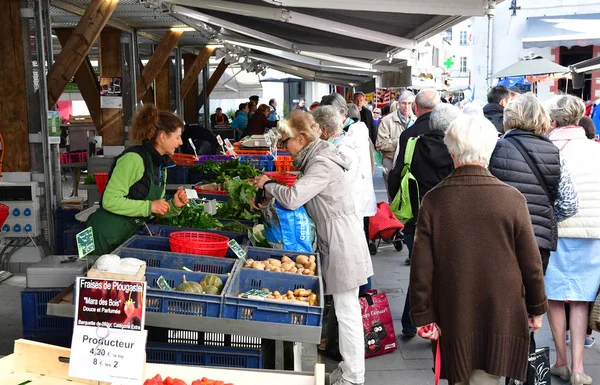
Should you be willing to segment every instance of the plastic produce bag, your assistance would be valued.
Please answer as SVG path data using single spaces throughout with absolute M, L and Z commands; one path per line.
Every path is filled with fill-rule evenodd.
M 304 207 L 294 210 L 288 210 L 283 208 L 273 198 L 263 213 L 266 239 L 273 248 L 294 251 L 313 252 L 314 236 L 314 232 L 312 222 Z
M 397 342 L 391 313 L 387 297 L 385 293 L 377 294 L 377 290 L 369 290 L 364 297 L 359 298 L 361 309 L 365 341 L 365 358 L 373 357 L 389 353 L 397 349 Z

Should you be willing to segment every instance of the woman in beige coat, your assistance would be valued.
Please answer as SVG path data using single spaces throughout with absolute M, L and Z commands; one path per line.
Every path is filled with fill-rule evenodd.
M 319 139 L 320 129 L 311 114 L 301 111 L 293 111 L 288 118 L 281 121 L 279 127 L 282 133 L 282 143 L 293 157 L 294 166 L 302 171 L 302 176 L 292 187 L 282 186 L 264 176 L 255 178 L 255 186 L 263 189 L 268 197 L 275 198 L 280 205 L 291 210 L 304 206 L 315 223 L 322 263 L 322 272 L 326 287 L 325 294 L 332 295 L 339 326 L 340 353 L 344 358 L 339 367 L 341 377 L 334 385 L 364 384 L 364 336 L 360 306 L 358 298 L 359 287 L 367 283 L 367 278 L 373 275 L 372 263 L 362 229 L 362 224 L 355 212 L 351 186 L 345 175 L 349 167 L 347 159 L 330 143 Z

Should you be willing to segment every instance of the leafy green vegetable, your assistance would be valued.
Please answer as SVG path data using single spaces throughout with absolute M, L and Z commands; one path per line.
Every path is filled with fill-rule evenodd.
M 220 207 L 217 210 L 216 216 L 220 218 L 227 219 L 254 220 L 259 218 L 260 214 L 253 209 L 250 202 L 255 197 L 256 193 L 253 184 L 245 180 L 230 180 L 224 183 L 224 187 L 227 191 L 230 199 Z
M 186 205 L 178 216 L 161 219 L 160 223 L 167 225 L 181 227 L 203 229 L 220 229 L 223 225 L 213 216 L 205 212 L 201 205 Z
M 203 174 L 216 175 L 220 175 L 222 172 L 222 168 L 223 164 L 212 160 L 209 160 L 201 164 L 193 166 L 190 171 L 193 173 Z
M 253 228 L 248 230 L 248 236 L 252 244 L 256 247 L 260 247 L 271 248 L 271 246 L 266 238 L 264 226 L 265 225 L 260 224 L 253 226 Z
M 219 230 L 225 231 L 236 232 L 245 233 L 248 231 L 249 227 L 239 222 L 235 221 L 228 223 L 223 225 L 223 227 Z
M 95 178 L 93 174 L 88 174 L 84 181 L 84 184 L 89 185 L 96 184 L 96 182 Z
M 205 175 L 211 182 L 219 183 L 223 183 L 227 180 L 237 178 L 244 180 L 256 177 L 256 176 L 260 175 L 259 171 L 252 165 L 245 163 L 240 163 L 239 159 L 235 159 L 222 163 L 216 162 L 212 160 L 209 160 L 199 165 L 196 165 L 191 168 L 191 172 L 193 173 Z

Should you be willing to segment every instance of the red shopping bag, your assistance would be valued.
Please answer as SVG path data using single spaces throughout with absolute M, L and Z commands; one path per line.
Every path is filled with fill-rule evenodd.
M 385 293 L 377 294 L 377 290 L 368 290 L 365 297 L 360 298 L 361 311 L 363 320 L 363 326 L 365 338 L 365 358 L 373 357 L 389 353 L 397 349 L 397 342 L 391 313 L 387 297 Z

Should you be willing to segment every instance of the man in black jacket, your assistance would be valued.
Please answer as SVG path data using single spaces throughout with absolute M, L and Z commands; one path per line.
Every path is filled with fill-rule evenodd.
M 495 86 L 487 95 L 488 104 L 483 107 L 484 116 L 493 123 L 500 135 L 504 133 L 504 127 L 503 120 L 504 108 L 508 103 L 511 97 L 511 93 L 509 89 L 503 86 Z
M 420 135 L 415 146 L 410 168 L 411 172 L 417 181 L 418 191 L 414 188 L 409 188 L 410 199 L 415 217 L 405 223 L 404 233 L 405 237 L 405 242 L 409 251 L 409 262 L 412 251 L 418 215 L 418 209 L 425 194 L 438 184 L 454 170 L 453 161 L 444 142 L 445 133 L 452 122 L 461 115 L 461 111 L 456 107 L 450 104 L 440 103 L 429 114 L 429 131 Z M 417 333 L 409 317 L 410 308 L 409 293 L 407 293 L 402 319 L 402 334 L 408 337 L 412 337 Z M 396 167 L 401 167 L 398 161 Z
M 353 103 L 359 108 L 361 121 L 365 123 L 365 124 L 369 130 L 369 136 L 374 146 L 377 139 L 377 131 L 372 112 L 365 105 L 366 97 L 364 93 L 360 92 L 354 94 L 353 99 Z

